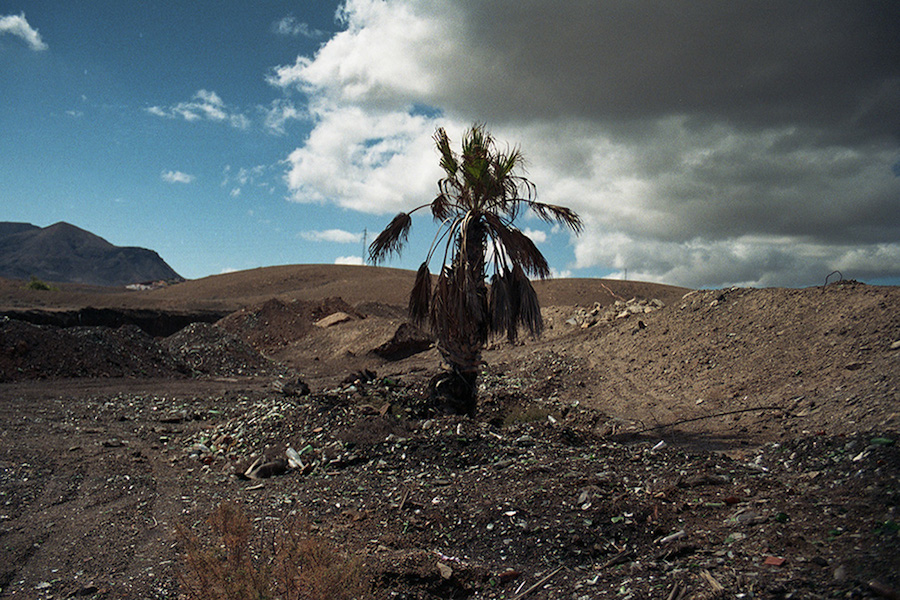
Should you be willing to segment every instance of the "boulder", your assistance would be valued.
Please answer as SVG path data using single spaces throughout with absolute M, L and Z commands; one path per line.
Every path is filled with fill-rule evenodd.
M 390 340 L 371 350 L 372 353 L 387 360 L 396 361 L 430 349 L 433 344 L 433 338 L 413 325 L 405 322 L 400 325 Z

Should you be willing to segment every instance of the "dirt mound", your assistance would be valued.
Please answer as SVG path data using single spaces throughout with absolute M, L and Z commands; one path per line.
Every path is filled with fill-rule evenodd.
M 333 297 L 317 301 L 311 301 L 270 299 L 262 304 L 243 308 L 219 321 L 218 326 L 244 340 L 261 352 L 272 353 L 308 335 L 318 321 L 336 313 L 344 313 L 356 318 L 364 317 L 340 298 Z
M 135 326 L 127 325 L 118 328 L 96 327 L 76 327 L 65 329 L 49 326 L 40 326 L 2 317 L 0 321 L 0 381 L 17 381 L 29 379 L 103 377 L 183 377 L 185 370 L 183 364 L 176 360 L 154 339 Z
M 30 290 L 26 281 L 0 278 L 0 311 L 44 307 L 49 309 L 108 308 L 138 308 L 151 310 L 208 311 L 232 312 L 248 306 L 258 305 L 270 299 L 316 301 L 331 297 L 339 297 L 354 306 L 366 303 L 376 303 L 386 307 L 399 307 L 404 313 L 415 278 L 415 271 L 367 266 L 337 265 L 285 265 L 229 273 L 183 282 L 158 289 L 132 290 L 61 283 L 53 285 L 53 291 Z M 554 279 L 535 282 L 535 288 L 542 306 L 590 305 L 600 300 L 604 304 L 633 297 L 658 298 L 668 304 L 690 290 L 673 286 L 629 281 L 589 279 Z
M 175 359 L 187 366 L 194 375 L 221 376 L 269 376 L 287 373 L 287 369 L 268 360 L 246 342 L 217 325 L 205 323 L 194 323 L 175 334 L 163 340 L 162 344 Z
M 13 319 L 0 318 L 0 382 L 39 379 L 80 378 L 153 378 L 197 376 L 273 376 L 289 373 L 288 369 L 267 359 L 240 338 L 213 324 L 197 322 L 166 338 L 153 338 L 135 325 L 126 325 L 119 327 L 60 327 L 36 325 Z
M 502 365 L 524 381 L 534 381 L 534 374 L 550 370 L 549 379 L 529 384 L 538 397 L 552 394 L 566 401 L 586 403 L 622 421 L 616 430 L 640 430 L 688 419 L 702 419 L 680 427 L 691 432 L 715 430 L 718 434 L 769 436 L 813 431 L 850 432 L 900 423 L 900 348 L 900 289 L 846 283 L 825 288 L 791 289 L 736 289 L 694 292 L 663 309 L 595 325 L 587 329 L 565 323 L 573 311 L 556 307 L 548 312 L 552 326 L 545 341 L 513 348 L 502 347 L 486 354 L 488 363 Z
M 390 340 L 372 349 L 371 353 L 391 361 L 397 361 L 427 350 L 433 346 L 434 341 L 432 337 L 410 323 L 404 322 L 398 328 Z

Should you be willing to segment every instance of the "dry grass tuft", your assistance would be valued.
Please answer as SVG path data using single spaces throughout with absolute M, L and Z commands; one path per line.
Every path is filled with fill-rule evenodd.
M 265 544 L 263 535 L 255 535 L 249 520 L 239 507 L 230 503 L 222 503 L 207 520 L 215 540 L 210 544 L 203 543 L 189 528 L 181 527 L 177 533 L 182 546 L 182 567 L 178 575 L 182 589 L 188 598 L 196 600 L 361 600 L 370 598 L 369 588 L 360 561 L 346 557 L 326 541 L 314 535 L 306 521 L 300 518 L 290 518 L 281 522 Z

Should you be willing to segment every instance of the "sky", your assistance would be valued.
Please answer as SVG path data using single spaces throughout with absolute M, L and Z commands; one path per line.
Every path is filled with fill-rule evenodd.
M 580 237 L 525 214 L 517 224 L 542 249 L 556 277 L 606 277 L 700 287 L 821 285 L 832 271 L 868 283 L 900 284 L 900 5 L 896 0 L 752 0 L 569 0 L 406 0 L 286 1 L 0 0 L 0 219 L 46 226 L 64 220 L 119 245 L 152 248 L 187 279 L 283 263 L 362 263 L 365 245 L 398 213 L 432 201 L 441 174 L 431 135 L 443 126 L 455 143 L 472 123 L 483 123 L 503 147 L 519 146 L 540 201 L 572 207 L 586 223 Z M 437 230 L 426 211 L 416 214 L 407 249 L 386 266 L 416 269 Z

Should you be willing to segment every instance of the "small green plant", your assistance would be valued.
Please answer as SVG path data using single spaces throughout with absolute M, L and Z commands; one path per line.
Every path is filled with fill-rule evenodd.
M 47 291 L 51 291 L 55 289 L 51 286 L 43 281 L 39 279 L 35 276 L 31 276 L 31 278 L 28 284 L 26 284 L 26 288 L 30 290 Z
M 253 542 L 264 536 L 255 536 L 249 519 L 236 504 L 222 503 L 207 520 L 215 542 L 206 545 L 189 529 L 182 527 L 177 531 L 182 547 L 182 566 L 178 577 L 186 597 L 196 600 L 336 600 L 365 599 L 371 597 L 359 560 L 346 558 L 331 545 L 313 534 L 307 521 L 297 518 L 285 520 L 272 535 L 269 543 Z

